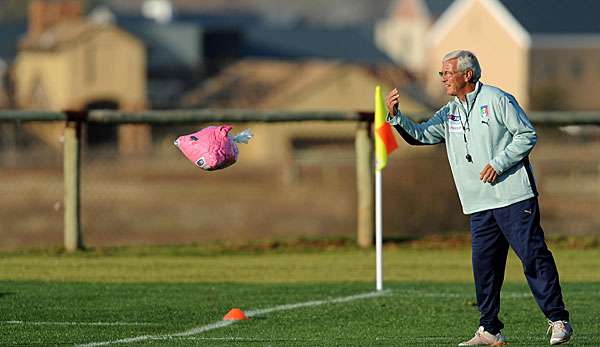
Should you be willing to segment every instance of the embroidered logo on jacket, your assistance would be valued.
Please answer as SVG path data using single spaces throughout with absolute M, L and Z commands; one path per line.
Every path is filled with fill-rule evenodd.
M 460 116 L 452 114 L 448 114 L 447 119 L 448 117 L 448 126 L 449 132 L 457 132 L 461 133 L 464 132 L 463 128 L 461 123 Z
M 481 122 L 487 124 L 489 123 L 489 109 L 488 105 L 484 105 L 480 107 Z

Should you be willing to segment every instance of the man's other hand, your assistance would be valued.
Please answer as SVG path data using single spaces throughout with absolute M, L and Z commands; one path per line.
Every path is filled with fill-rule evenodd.
M 485 183 L 492 183 L 496 181 L 498 175 L 494 169 L 490 164 L 486 164 L 486 165 L 483 169 L 480 174 L 480 180 L 484 182 Z

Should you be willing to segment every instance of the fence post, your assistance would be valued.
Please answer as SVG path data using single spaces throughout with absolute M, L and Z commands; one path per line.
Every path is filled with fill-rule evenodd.
M 65 111 L 67 119 L 64 132 L 64 201 L 65 210 L 64 217 L 64 245 L 66 250 L 70 252 L 83 249 L 84 247 L 81 235 L 80 202 L 80 166 L 81 136 L 82 124 L 87 116 L 87 112 L 69 111 Z
M 364 248 L 373 246 L 374 224 L 374 208 L 373 185 L 373 166 L 372 159 L 373 145 L 371 137 L 371 121 L 358 121 L 355 140 L 357 179 L 357 242 L 359 246 Z

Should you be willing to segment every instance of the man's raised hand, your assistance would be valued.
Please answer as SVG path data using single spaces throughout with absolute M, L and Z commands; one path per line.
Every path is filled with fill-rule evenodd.
M 398 91 L 395 87 L 394 89 L 390 91 L 386 97 L 386 107 L 390 115 L 394 116 L 397 112 L 398 107 L 399 103 L 399 93 Z

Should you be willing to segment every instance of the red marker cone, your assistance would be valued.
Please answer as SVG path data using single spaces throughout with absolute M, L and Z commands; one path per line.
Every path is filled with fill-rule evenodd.
M 223 320 L 235 320 L 233 321 L 242 320 L 246 320 L 248 319 L 243 311 L 238 308 L 233 308 L 224 316 Z

